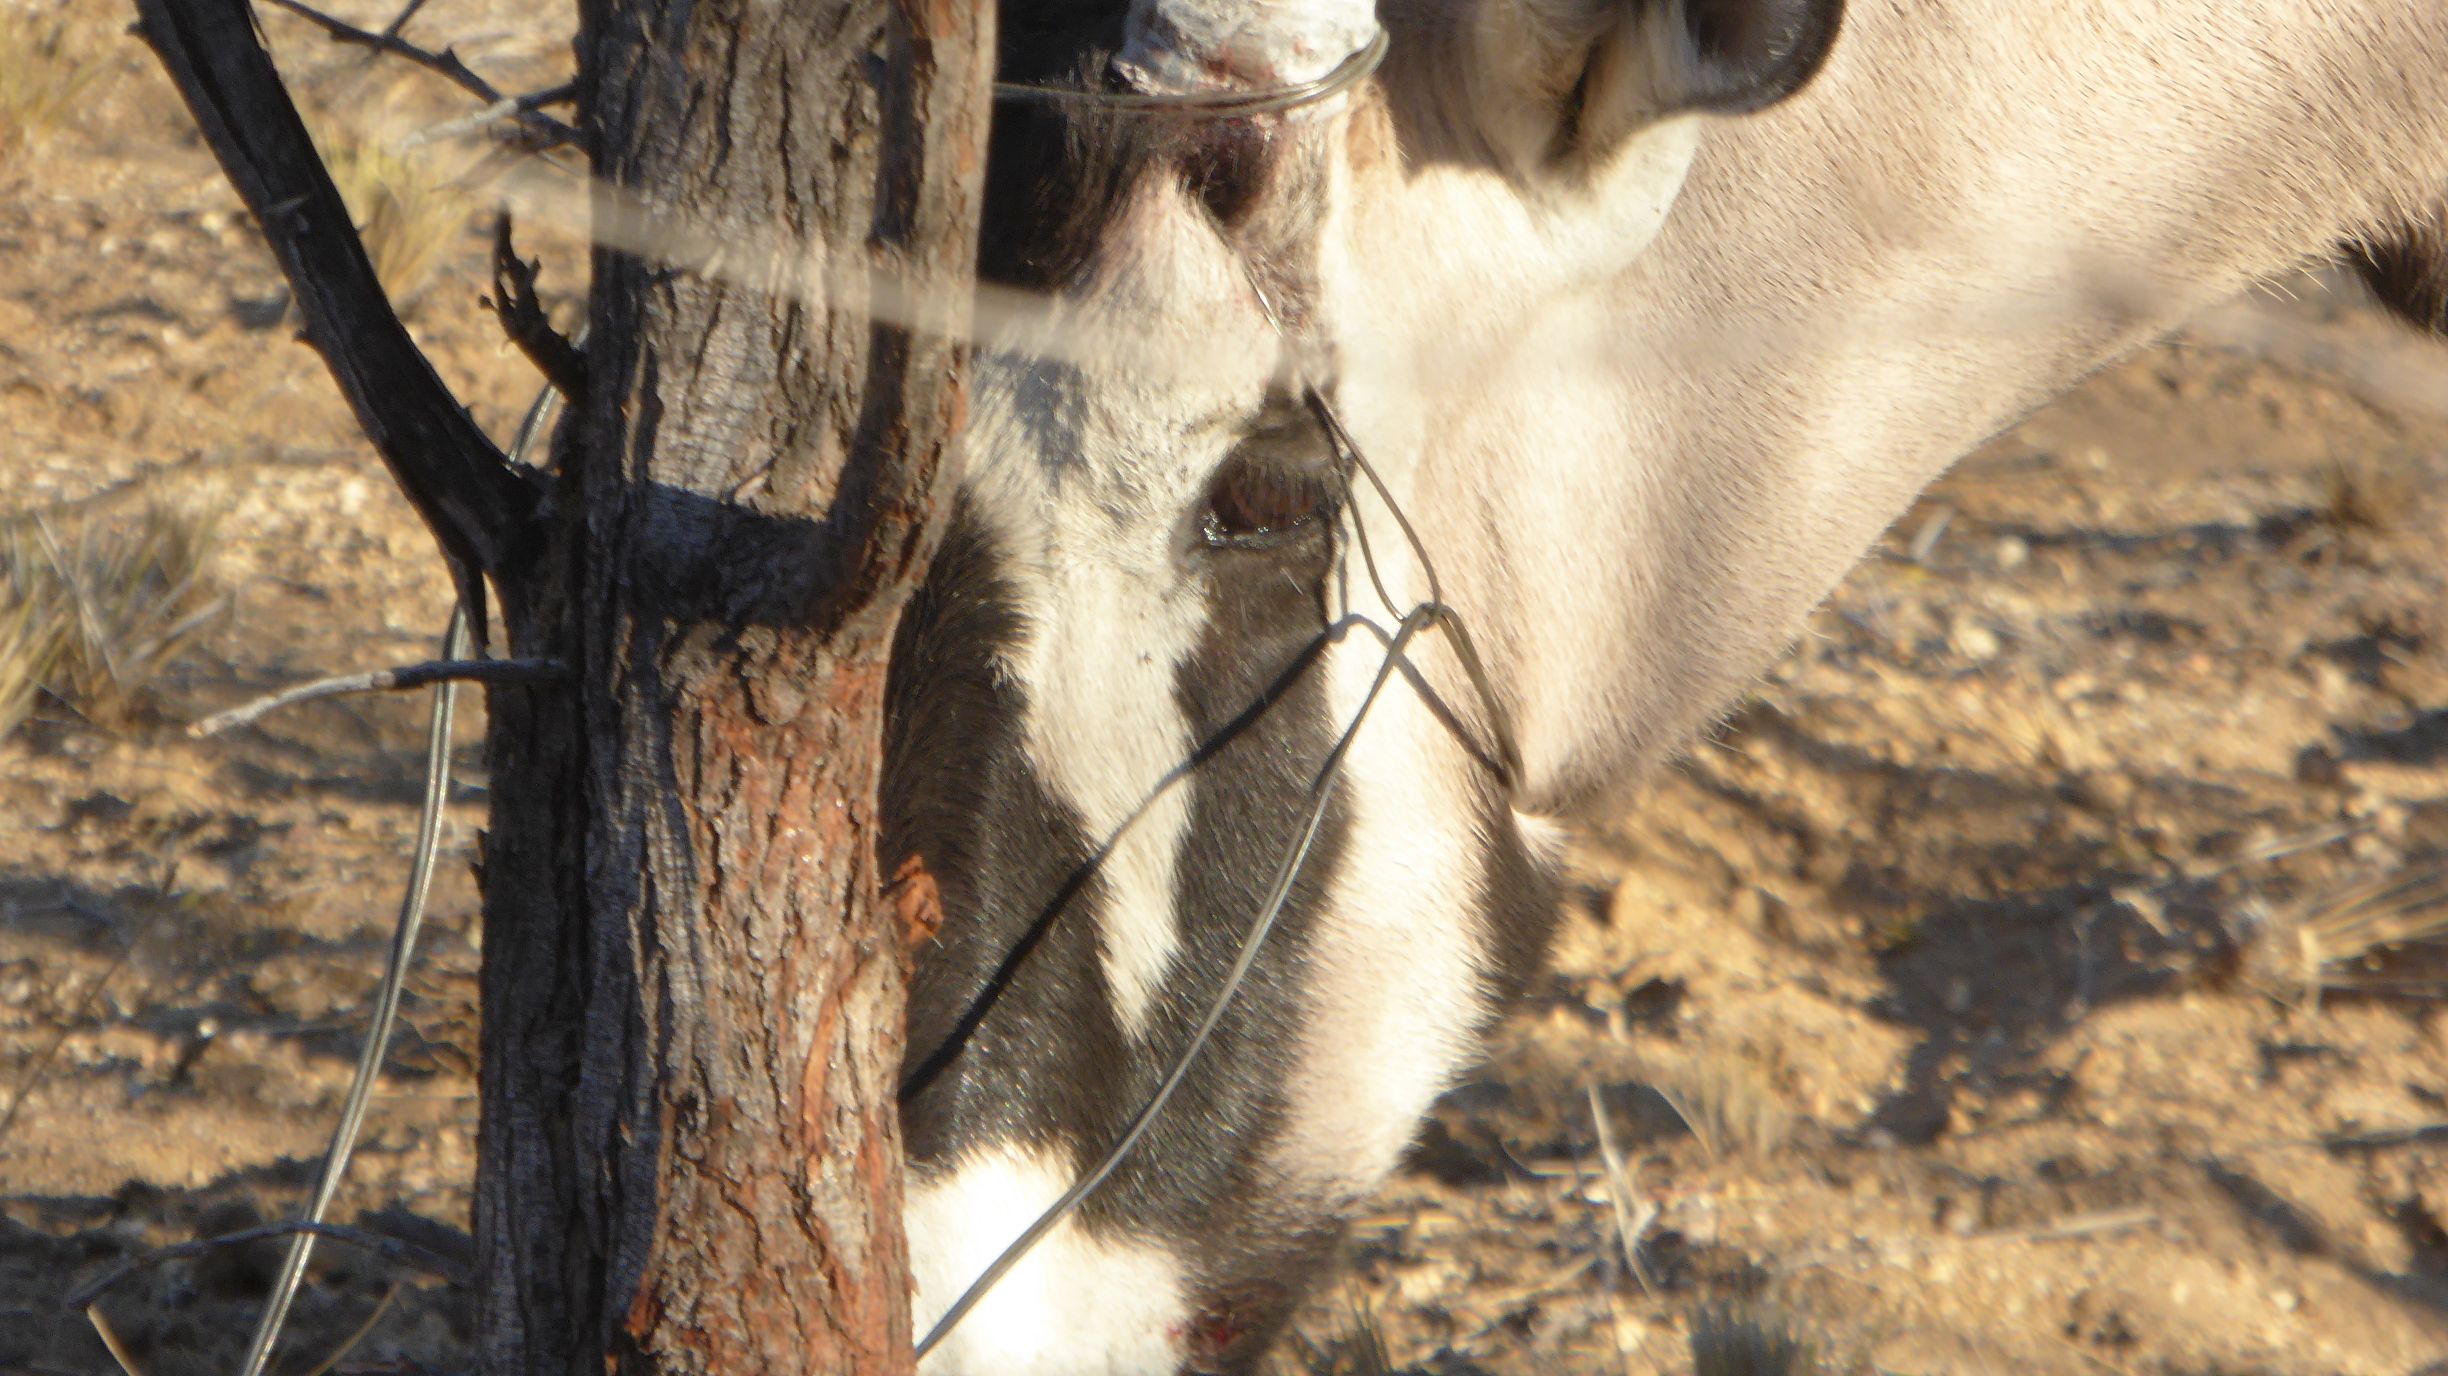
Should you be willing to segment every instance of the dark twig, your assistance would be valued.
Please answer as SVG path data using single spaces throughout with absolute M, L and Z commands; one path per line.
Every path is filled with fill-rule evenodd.
M 420 8 L 424 0 L 415 0 L 390 27 L 380 33 L 359 28 L 296 0 L 270 0 L 271 4 L 321 27 L 333 41 L 360 45 L 377 52 L 397 56 L 440 75 L 491 106 L 503 104 L 505 94 L 469 67 L 451 48 L 432 51 L 398 37 L 398 29 Z M 515 111 L 524 125 L 555 143 L 576 142 L 576 130 L 559 120 L 535 110 Z
M 397 39 L 407 25 L 423 8 L 428 0 L 409 0 L 401 10 L 382 32 L 382 36 L 387 39 Z
M 370 1335 L 396 1300 L 401 1284 L 395 1279 L 386 1290 L 382 1298 L 364 1321 L 323 1359 L 305 1371 L 301 1376 L 325 1376 Z
M 70 1308 L 86 1308 L 138 1273 L 161 1264 L 200 1256 L 222 1248 L 275 1238 L 308 1235 L 350 1244 L 397 1265 L 438 1277 L 454 1285 L 465 1285 L 471 1277 L 463 1263 L 411 1242 L 378 1231 L 317 1222 L 286 1221 L 267 1224 L 213 1237 L 159 1247 L 124 1261 L 69 1296 L 64 1303 Z
M 229 178 L 256 217 L 296 297 L 308 341 L 324 359 L 368 437 L 442 546 L 482 643 L 483 574 L 502 575 L 522 565 L 536 545 L 532 525 L 539 495 L 532 478 L 513 468 L 447 388 L 407 332 L 380 286 L 344 204 L 255 30 L 246 0 L 137 0 L 141 34 L 159 56 Z
M 330 677 L 289 688 L 201 720 L 188 727 L 190 737 L 207 738 L 253 722 L 274 711 L 308 701 L 354 693 L 410 690 L 445 681 L 481 682 L 491 684 L 532 684 L 556 681 L 565 676 L 565 665 L 554 659 L 511 659 L 507 660 L 445 660 Z
M 575 404 L 583 399 L 587 375 L 584 355 L 570 340 L 553 327 L 535 292 L 540 263 L 519 259 L 513 244 L 511 216 L 505 212 L 497 217 L 493 254 L 494 293 L 489 302 L 508 337 L 562 396 Z
M 134 950 L 134 943 L 128 941 L 102 973 L 87 986 L 72 1017 L 63 1021 L 47 1044 L 30 1065 L 5 1113 L 0 1113 L 0 1144 L 5 1142 L 22 1110 L 38 1088 L 65 1042 L 77 1029 L 99 993 L 129 960 Z

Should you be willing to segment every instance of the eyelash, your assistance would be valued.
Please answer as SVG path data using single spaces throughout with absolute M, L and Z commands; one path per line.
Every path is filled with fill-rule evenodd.
M 1200 534 L 1210 548 L 1225 550 L 1263 550 L 1278 546 L 1311 528 L 1331 509 L 1331 490 L 1322 477 L 1251 465 L 1229 465 L 1209 489 Z

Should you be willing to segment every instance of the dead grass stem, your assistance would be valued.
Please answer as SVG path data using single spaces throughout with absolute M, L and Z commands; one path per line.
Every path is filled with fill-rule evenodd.
M 1321 1343 L 1296 1328 L 1291 1331 L 1277 1366 L 1284 1376 L 1398 1376 L 1381 1328 L 1373 1313 L 1356 1301 L 1351 1306 L 1351 1324 L 1348 1332 Z
M 1791 1322 L 1769 1311 L 1750 1307 L 1723 1307 L 1711 1305 L 1696 1310 L 1691 1321 L 1690 1344 L 1695 1376 L 1816 1376 L 1823 1368 L 1816 1349 Z
M 2261 927 L 2250 962 L 2273 985 L 2296 996 L 2306 1006 L 2315 1008 L 2324 992 L 2400 993 L 2448 997 L 2448 979 L 2395 979 L 2388 968 L 2391 956 L 2415 947 L 2448 945 L 2448 862 L 2434 861 L 2358 881 L 2317 895 Z
M 1784 1146 L 1792 1131 L 1792 1114 L 1763 1069 L 1733 1050 L 1710 1046 L 1687 1057 L 1644 1066 L 1644 1076 L 1682 1119 L 1713 1157 L 1755 1159 L 1769 1157 Z
M 378 133 L 350 129 L 326 130 L 319 137 L 330 173 L 350 211 L 379 280 L 397 308 L 407 312 L 431 282 L 466 230 L 477 202 L 435 155 L 411 154 Z
M 163 673 L 227 605 L 207 571 L 220 537 L 218 514 L 151 502 L 124 515 L 63 525 L 44 521 L 0 527 L 0 735 L 16 728 L 43 693 L 99 726 L 124 726 L 138 717 Z

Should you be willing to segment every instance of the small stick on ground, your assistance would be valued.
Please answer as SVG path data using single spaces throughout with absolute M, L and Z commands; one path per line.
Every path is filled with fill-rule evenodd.
M 1866 1260 L 1892 1265 L 1909 1258 L 1989 1244 L 2018 1242 L 2036 1244 L 2078 1240 L 2104 1234 L 2157 1225 L 2161 1215 L 2147 1208 L 2128 1208 L 2078 1214 L 2026 1228 L 1990 1230 L 1958 1238 L 1900 1241 L 1879 1246 L 1875 1254 L 1851 1251 L 1824 1250 L 1803 1255 L 1777 1266 L 1779 1273 L 1790 1274 L 1843 1261 Z
M 293 687 L 198 721 L 187 728 L 190 736 L 204 739 L 253 722 L 278 709 L 327 697 L 366 692 L 411 690 L 450 680 L 502 684 L 533 684 L 559 681 L 566 671 L 560 662 L 548 659 L 512 659 L 508 660 L 444 660 L 328 678 Z
M 109 965 L 84 991 L 72 1016 L 63 1022 L 41 1052 L 37 1055 L 21 1081 L 5 1113 L 0 1115 L 0 1142 L 5 1142 L 25 1105 L 39 1088 L 51 1065 L 66 1041 L 78 1028 L 100 992 L 128 961 L 135 947 L 127 942 Z

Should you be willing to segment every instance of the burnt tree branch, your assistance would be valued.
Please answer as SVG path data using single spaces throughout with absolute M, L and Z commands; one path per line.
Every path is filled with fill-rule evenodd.
M 550 143 L 576 143 L 576 131 L 562 122 L 508 97 L 473 70 L 449 47 L 434 52 L 400 38 L 400 31 L 421 6 L 424 0 L 415 0 L 380 33 L 362 29 L 297 0 L 268 0 L 272 4 L 322 29 L 332 41 L 366 47 L 374 52 L 399 57 L 451 81 L 492 108 L 517 117 L 532 132 Z
M 513 244 L 511 217 L 506 211 L 497 216 L 493 254 L 493 311 L 508 337 L 566 400 L 582 400 L 587 372 L 583 353 L 553 326 L 536 290 L 540 264 L 519 258 Z
M 412 340 L 382 289 L 345 205 L 255 29 L 245 0 L 136 0 L 141 33 L 168 72 L 229 179 L 256 218 L 300 306 L 306 340 L 321 355 L 364 431 L 441 545 L 472 613 L 481 616 L 480 574 L 504 575 L 531 552 L 538 493 L 472 420 Z

